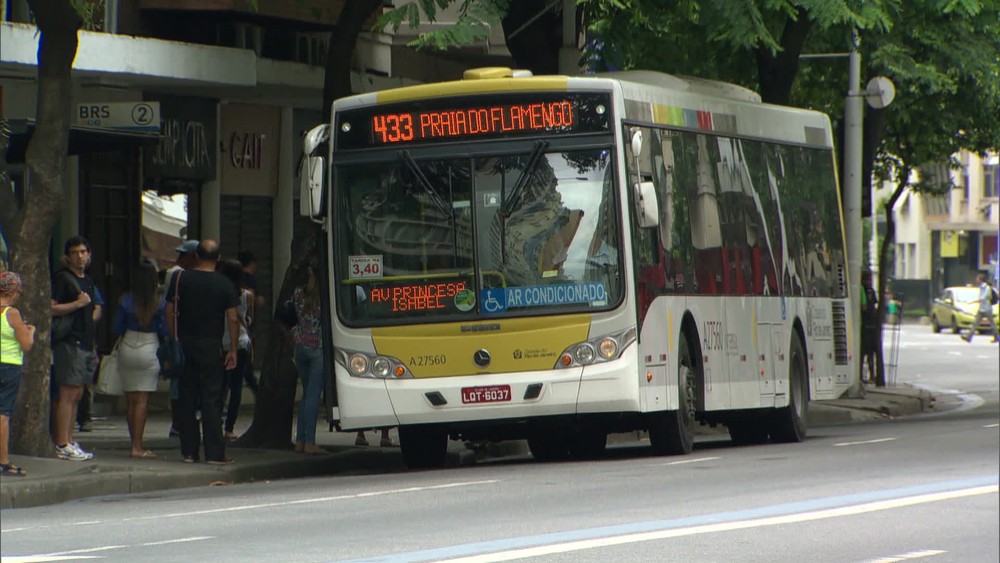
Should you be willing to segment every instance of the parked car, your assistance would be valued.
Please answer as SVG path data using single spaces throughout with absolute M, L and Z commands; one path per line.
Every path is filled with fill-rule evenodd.
M 971 328 L 979 307 L 979 288 L 971 286 L 946 287 L 939 297 L 934 300 L 930 319 L 933 332 L 938 333 L 944 327 L 949 327 L 953 333 L 958 333 L 962 330 Z M 1000 323 L 1000 319 L 998 305 L 993 305 L 993 314 L 995 322 Z M 985 318 L 978 330 L 989 328 Z

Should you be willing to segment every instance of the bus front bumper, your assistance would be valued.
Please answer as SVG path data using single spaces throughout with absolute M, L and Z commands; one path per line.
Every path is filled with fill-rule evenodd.
M 634 354 L 627 354 L 618 360 L 579 368 L 500 374 L 393 380 L 387 380 L 351 377 L 340 365 L 336 366 L 337 387 L 341 429 L 350 430 L 420 424 L 442 424 L 595 413 L 635 412 L 639 410 L 637 369 Z

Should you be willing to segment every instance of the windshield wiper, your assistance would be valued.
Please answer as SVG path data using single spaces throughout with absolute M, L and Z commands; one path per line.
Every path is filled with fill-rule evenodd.
M 509 217 L 521 194 L 530 179 L 531 174 L 543 155 L 544 151 L 548 146 L 548 142 L 544 141 L 537 141 L 535 147 L 530 155 L 526 164 L 520 175 L 511 190 L 510 194 L 504 199 L 502 210 L 503 217 Z
M 418 183 L 427 193 L 432 202 L 441 211 L 454 221 L 454 210 L 432 185 L 420 167 L 413 158 L 409 151 L 403 150 L 399 152 L 399 156 L 416 179 Z

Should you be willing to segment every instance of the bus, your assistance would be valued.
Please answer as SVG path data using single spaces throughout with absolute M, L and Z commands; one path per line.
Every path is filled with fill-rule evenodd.
M 856 373 L 843 222 L 830 121 L 824 113 L 765 104 L 750 90 L 719 82 L 637 70 L 590 76 L 535 76 L 503 67 L 467 70 L 462 80 L 404 87 L 343 98 L 334 102 L 331 121 L 307 133 L 300 210 L 322 225 L 323 328 L 334 417 L 343 431 L 397 427 L 402 456 L 408 467 L 433 468 L 445 463 L 448 440 L 483 441 L 526 440 L 534 459 L 594 458 L 604 450 L 609 433 L 645 431 L 656 454 L 688 454 L 697 425 L 725 426 L 736 444 L 803 441 L 809 400 L 841 397 Z

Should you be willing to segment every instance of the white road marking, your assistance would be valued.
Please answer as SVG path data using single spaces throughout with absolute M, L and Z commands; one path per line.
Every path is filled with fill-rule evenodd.
M 913 551 L 900 554 L 884 558 L 876 559 L 870 561 L 867 563 L 896 563 L 902 561 L 910 560 L 934 556 L 946 553 L 946 551 L 940 550 L 923 550 L 919 551 Z
M 882 438 L 880 439 L 876 439 L 863 441 L 847 442 L 836 443 L 832 445 L 835 447 L 872 444 L 893 441 L 897 440 L 897 438 Z
M 98 525 L 170 518 L 174 518 L 262 509 L 345 500 L 364 498 L 397 494 L 490 484 L 498 482 L 498 480 L 482 480 L 478 481 L 449 483 L 438 485 L 392 489 L 381 491 L 324 497 L 316 497 L 290 501 L 245 505 L 213 509 L 126 518 L 114 520 L 92 521 L 50 525 L 33 526 L 0 530 L 0 533 L 9 533 L 21 531 L 57 528 L 69 525 Z
M 89 548 L 63 551 L 59 552 L 54 552 L 46 554 L 48 556 L 73 555 L 77 554 L 92 553 L 121 549 L 131 547 L 127 545 L 112 545 L 108 546 Z
M 995 428 L 1000 427 L 1000 424 L 991 424 L 987 425 L 984 425 L 983 428 Z
M 143 543 L 139 544 L 140 547 L 145 547 L 189 542 L 206 540 L 215 538 L 211 536 L 199 536 L 197 537 L 182 538 L 176 539 Z
M 709 533 L 713 533 L 797 523 L 839 517 L 856 515 L 972 496 L 998 493 L 1000 488 L 997 484 L 951 491 L 926 494 L 822 510 L 724 523 L 692 526 L 684 528 L 627 534 L 589 540 L 573 541 L 458 558 L 439 560 L 439 563 L 488 563 L 521 559 L 648 541 L 660 540 Z
M 0 563 L 44 563 L 60 561 L 79 560 L 96 559 L 99 557 L 89 556 L 56 556 L 52 557 L 48 556 L 22 556 L 8 557 L 0 556 Z
M 651 466 L 669 466 L 678 465 L 701 462 L 705 461 L 709 461 L 721 459 L 720 457 L 701 457 L 703 458 L 688 459 L 679 461 L 667 462 L 663 463 L 651 464 Z

